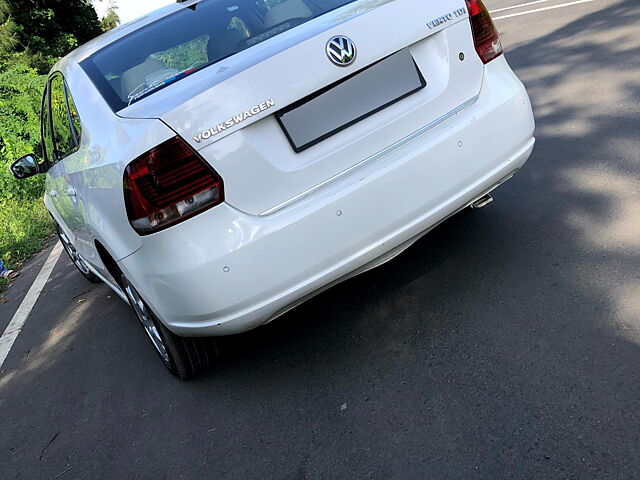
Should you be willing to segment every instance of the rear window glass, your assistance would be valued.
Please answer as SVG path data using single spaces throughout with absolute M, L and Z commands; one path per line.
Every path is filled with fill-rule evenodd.
M 203 0 L 202 1 L 148 25 L 105 47 L 83 62 L 82 66 L 115 112 L 199 70 L 337 8 L 356 0 Z

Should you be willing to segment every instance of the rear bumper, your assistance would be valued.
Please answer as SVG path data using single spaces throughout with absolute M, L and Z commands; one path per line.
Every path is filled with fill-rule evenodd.
M 353 174 L 274 213 L 260 217 L 246 214 L 228 205 L 221 205 L 178 226 L 143 238 L 143 248 L 120 262 L 121 267 L 163 322 L 175 333 L 183 335 L 225 335 L 243 332 L 265 323 L 326 287 L 391 257 L 445 218 L 463 208 L 513 174 L 526 162 L 534 146 L 534 121 L 527 92 L 502 58 L 487 65 L 482 91 L 474 104 L 447 121 Z

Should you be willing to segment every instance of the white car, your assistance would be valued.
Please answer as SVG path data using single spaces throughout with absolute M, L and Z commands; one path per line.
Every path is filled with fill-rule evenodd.
M 15 162 L 11 171 L 20 178 L 46 172 L 45 203 L 59 227 L 60 238 L 78 269 L 90 280 L 105 282 L 132 306 L 167 368 L 181 378 L 188 378 L 210 365 L 215 355 L 210 337 L 241 333 L 267 323 L 330 286 L 390 260 L 447 217 L 469 206 L 481 207 L 490 201 L 489 193 L 521 168 L 534 148 L 534 118 L 526 90 L 505 61 L 498 32 L 481 0 L 186 0 L 119 27 L 75 51 L 54 65 L 43 101 L 41 161 L 31 154 Z

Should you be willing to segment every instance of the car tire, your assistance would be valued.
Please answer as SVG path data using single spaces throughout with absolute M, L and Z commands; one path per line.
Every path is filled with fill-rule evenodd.
M 101 283 L 101 279 L 93 273 L 81 257 L 69 239 L 58 224 L 57 227 L 57 235 L 66 252 L 74 265 L 81 274 L 89 281 L 93 283 Z
M 214 338 L 192 338 L 179 336 L 170 331 L 157 317 L 124 274 L 121 274 L 121 284 L 132 308 L 156 351 L 167 369 L 174 375 L 182 380 L 189 380 L 212 367 L 217 356 L 216 342 Z

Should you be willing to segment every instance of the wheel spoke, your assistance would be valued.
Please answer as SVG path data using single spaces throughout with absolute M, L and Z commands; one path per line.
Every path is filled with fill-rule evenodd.
M 82 259 L 77 251 L 64 232 L 60 229 L 59 237 L 64 247 L 75 266 L 85 275 L 89 275 L 91 272 L 86 263 Z
M 170 361 L 168 353 L 158 329 L 153 319 L 153 316 L 146 305 L 143 300 L 135 289 L 125 278 L 125 292 L 140 322 L 155 348 L 167 364 Z

